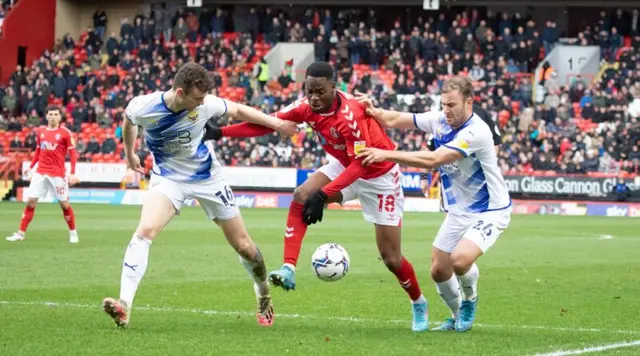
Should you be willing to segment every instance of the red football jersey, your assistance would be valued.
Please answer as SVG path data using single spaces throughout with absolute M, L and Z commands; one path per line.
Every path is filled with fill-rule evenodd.
M 36 152 L 38 163 L 37 173 L 44 175 L 59 177 L 66 177 L 65 158 L 68 151 L 75 148 L 75 143 L 69 130 L 65 128 L 60 127 L 53 129 L 46 127 L 36 129 L 37 137 L 37 150 L 40 152 Z
M 364 109 L 353 96 L 342 92 L 338 92 L 333 112 L 320 114 L 312 112 L 311 108 L 306 98 L 300 99 L 277 112 L 275 116 L 281 119 L 296 122 L 305 122 L 310 125 L 319 137 L 324 150 L 339 161 L 346 168 L 351 164 L 360 148 L 371 147 L 387 150 L 395 150 L 395 145 L 380 125 L 365 113 Z M 361 178 L 370 179 L 378 177 L 388 172 L 396 165 L 392 162 L 380 162 L 369 165 Z

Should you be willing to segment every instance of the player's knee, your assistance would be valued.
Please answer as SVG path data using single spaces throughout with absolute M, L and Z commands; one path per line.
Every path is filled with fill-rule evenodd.
M 156 237 L 159 232 L 160 232 L 161 228 L 153 225 L 153 224 L 146 222 L 141 222 L 138 227 L 136 231 L 139 236 L 152 240 Z
M 399 269 L 402 263 L 402 255 L 399 253 L 390 253 L 382 252 L 381 255 L 383 262 L 387 268 L 391 271 L 395 271 Z
M 29 199 L 26 204 L 27 207 L 32 208 L 32 209 L 36 207 L 37 203 L 37 200 L 31 199 Z
M 454 251 L 451 255 L 451 257 L 453 268 L 457 275 L 461 275 L 466 273 L 474 262 L 474 258 L 465 254 Z
M 255 246 L 253 242 L 247 232 L 244 232 L 233 238 L 233 242 L 234 240 L 233 246 L 238 254 L 246 258 L 247 259 L 252 260 L 256 257 L 256 253 Z
M 431 279 L 432 279 L 437 282 L 443 282 L 450 278 L 453 272 L 450 265 L 448 267 L 446 264 L 442 263 L 432 263 L 431 266 Z
M 311 194 L 308 190 L 303 187 L 305 186 L 299 186 L 295 188 L 293 196 L 293 200 L 298 203 L 304 203 L 310 195 Z
M 64 210 L 68 210 L 70 207 L 70 205 L 68 201 L 63 201 L 59 202 L 60 207 Z

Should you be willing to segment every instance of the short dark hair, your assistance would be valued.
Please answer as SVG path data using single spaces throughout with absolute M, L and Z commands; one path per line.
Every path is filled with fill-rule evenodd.
M 63 113 L 60 107 L 55 105 L 49 105 L 51 106 L 47 106 L 45 110 L 45 115 L 49 113 L 51 111 L 57 111 L 62 115 Z
M 206 69 L 198 64 L 190 62 L 182 66 L 175 75 L 173 87 L 183 89 L 187 94 L 194 88 L 206 93 L 210 92 L 214 87 L 214 82 L 212 77 Z
M 334 77 L 334 72 L 332 67 L 329 63 L 320 61 L 319 62 L 315 62 L 310 65 L 306 70 L 306 77 L 325 78 L 329 80 L 333 81 Z

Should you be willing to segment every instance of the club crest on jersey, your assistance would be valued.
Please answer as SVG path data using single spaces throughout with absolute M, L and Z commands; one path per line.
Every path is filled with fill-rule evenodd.
M 59 140 L 60 138 L 60 134 L 56 134 L 55 136 L 55 140 Z
M 197 120 L 198 116 L 198 111 L 199 110 L 195 109 L 191 111 L 190 111 L 187 116 L 190 121 L 195 122 Z
M 45 136 L 43 132 L 40 136 L 40 137 L 42 140 Z
M 339 138 L 340 136 L 335 127 L 331 127 L 330 130 L 331 136 L 335 138 Z

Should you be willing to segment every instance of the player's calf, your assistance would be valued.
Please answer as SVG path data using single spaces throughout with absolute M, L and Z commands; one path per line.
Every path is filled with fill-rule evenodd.
M 479 276 L 479 268 L 474 262 L 481 256 L 483 252 L 474 240 L 463 238 L 458 244 L 451 255 L 451 261 L 459 282 L 462 292 L 462 299 L 459 316 L 456 320 L 455 325 L 456 331 L 463 332 L 471 330 L 476 317 L 477 303 L 478 298 L 477 293 L 477 288 Z
M 429 326 L 428 307 L 427 301 L 422 293 L 413 267 L 410 262 L 403 257 L 401 253 L 400 242 L 400 227 L 396 226 L 389 226 L 376 224 L 376 239 L 381 257 L 385 265 L 397 278 L 401 286 L 409 296 L 412 304 L 412 312 L 413 316 L 412 325 L 412 330 L 417 331 L 427 331 Z
M 453 267 L 449 253 L 438 248 L 434 247 L 432 250 L 431 272 L 431 276 L 435 283 L 437 291 L 443 301 L 451 311 L 452 317 L 444 322 L 437 330 L 454 330 L 454 323 L 458 316 L 460 310 L 462 298 L 461 297 L 459 281 L 453 270 Z
M 61 201 L 60 204 L 61 210 L 62 208 L 64 218 L 67 223 L 69 230 L 69 243 L 79 243 L 79 238 L 76 230 L 75 223 L 75 215 L 73 210 L 71 206 L 68 201 Z
M 10 236 L 6 237 L 6 240 L 12 242 L 19 241 L 23 241 L 25 238 L 26 231 L 29 225 L 32 220 L 35 213 L 35 208 L 37 204 L 38 198 L 29 198 L 26 204 L 20 221 L 19 230 Z
M 463 299 L 473 301 L 477 295 L 477 287 L 479 276 L 479 270 L 475 262 L 483 253 L 481 249 L 473 241 L 466 239 L 462 239 L 451 254 L 451 259 L 453 268 L 460 282 L 463 294 Z
M 268 326 L 272 325 L 274 317 L 273 308 L 271 301 L 270 291 L 267 279 L 267 271 L 264 259 L 262 254 L 249 235 L 247 231 L 241 216 L 238 215 L 230 219 L 216 221 L 220 226 L 229 243 L 240 256 L 240 262 L 247 271 L 254 283 L 254 290 L 256 295 L 258 306 L 258 311 L 256 316 L 259 324 L 263 326 Z

